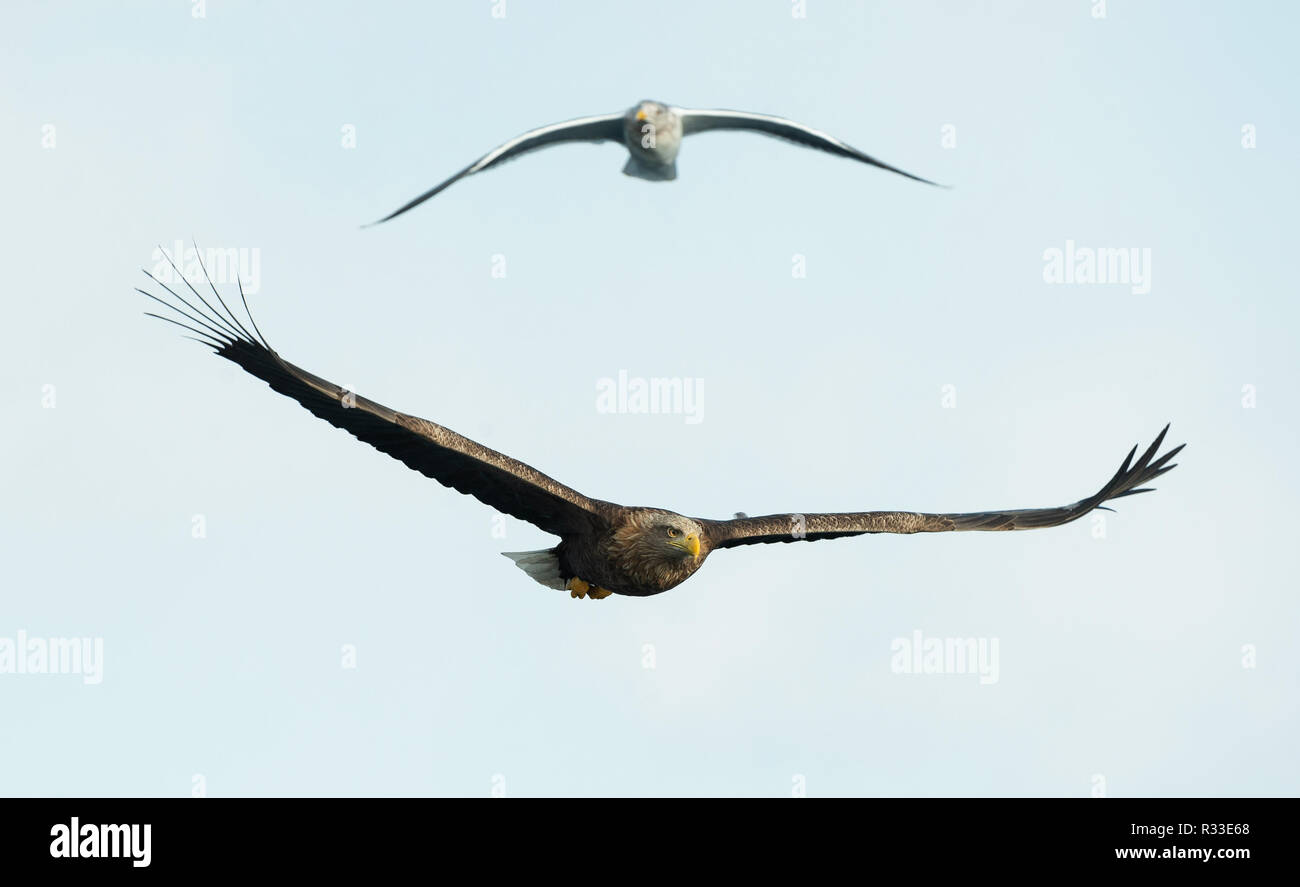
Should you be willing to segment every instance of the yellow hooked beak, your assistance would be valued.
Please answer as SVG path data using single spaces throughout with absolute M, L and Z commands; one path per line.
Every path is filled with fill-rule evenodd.
M 700 542 L 698 534 L 692 533 L 679 540 L 670 540 L 670 544 L 681 549 L 690 554 L 692 558 L 698 558 L 700 551 Z
M 638 110 L 635 118 L 639 121 L 644 121 L 647 117 L 647 113 L 643 110 Z

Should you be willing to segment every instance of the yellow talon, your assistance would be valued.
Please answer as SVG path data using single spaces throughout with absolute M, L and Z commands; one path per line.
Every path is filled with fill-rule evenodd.
M 599 600 L 609 596 L 614 592 L 593 585 L 574 576 L 566 584 L 566 588 L 570 590 L 571 598 L 578 599 L 588 597 L 592 599 Z

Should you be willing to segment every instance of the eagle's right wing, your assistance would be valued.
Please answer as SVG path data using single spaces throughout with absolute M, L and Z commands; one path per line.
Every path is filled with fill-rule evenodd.
M 273 389 L 292 398 L 319 417 L 442 484 L 472 496 L 495 509 L 557 535 L 588 529 L 601 522 L 601 513 L 616 506 L 587 497 L 528 466 L 428 420 L 405 414 L 360 396 L 285 361 L 267 345 L 249 314 L 250 332 L 231 311 L 208 280 L 217 301 L 226 312 L 224 316 L 185 279 L 186 286 L 206 311 L 145 272 L 172 297 L 173 302 L 138 288 L 141 293 L 173 310 L 181 319 L 149 314 L 186 328 L 217 353 L 267 383 Z

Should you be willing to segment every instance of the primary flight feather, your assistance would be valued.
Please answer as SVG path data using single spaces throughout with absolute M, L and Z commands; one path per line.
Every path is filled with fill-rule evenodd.
M 542 585 L 570 591 L 572 597 L 602 598 L 611 594 L 650 596 L 674 588 L 695 573 L 713 550 L 749 544 L 823 540 L 863 534 L 1019 530 L 1051 527 L 1074 521 L 1110 500 L 1150 491 L 1146 484 L 1171 470 L 1182 445 L 1158 455 L 1168 425 L 1139 457 L 1135 446 L 1113 477 L 1098 492 L 1066 506 L 967 513 L 922 513 L 899 511 L 785 514 L 717 520 L 689 517 L 663 509 L 624 506 L 585 496 L 537 470 L 430 421 L 392 409 L 347 390 L 286 361 L 263 338 L 244 302 L 245 326 L 208 280 L 212 302 L 177 271 L 189 297 L 149 275 L 168 296 L 137 290 L 170 310 L 174 315 L 147 314 L 185 328 L 199 341 L 315 414 L 428 477 L 561 538 L 557 547 L 538 551 L 505 553 Z

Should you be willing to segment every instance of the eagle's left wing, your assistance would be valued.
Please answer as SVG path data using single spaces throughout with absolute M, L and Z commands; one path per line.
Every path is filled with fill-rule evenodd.
M 1130 452 L 1112 479 L 1095 494 L 1069 505 L 1045 508 L 961 513 L 927 513 L 883 511 L 853 513 L 787 514 L 740 518 L 726 521 L 701 520 L 710 548 L 725 548 L 749 544 L 819 540 L 873 533 L 908 534 L 926 532 L 1022 530 L 1056 526 L 1076 520 L 1109 500 L 1151 491 L 1145 484 L 1176 467 L 1171 461 L 1186 445 L 1180 445 L 1155 458 L 1168 430 L 1168 424 L 1135 463 L 1136 446 Z

